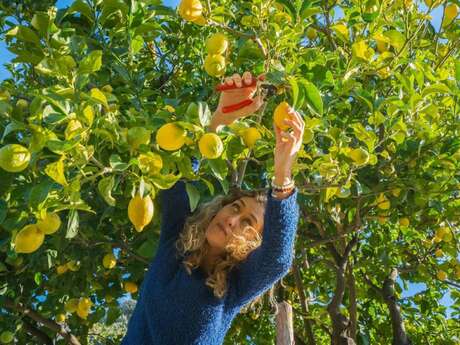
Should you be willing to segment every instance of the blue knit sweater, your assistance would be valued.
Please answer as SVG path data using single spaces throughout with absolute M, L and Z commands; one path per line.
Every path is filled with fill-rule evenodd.
M 265 212 L 262 245 L 249 254 L 245 261 L 234 267 L 228 275 L 228 290 L 224 297 L 220 299 L 214 296 L 211 288 L 205 285 L 206 275 L 200 268 L 193 270 L 191 276 L 187 273 L 180 258 L 176 258 L 174 243 L 183 227 L 187 216 L 191 214 L 184 181 L 179 180 L 173 187 L 160 193 L 160 200 L 162 204 L 161 231 L 158 248 L 154 258 L 150 264 L 140 289 L 137 303 L 128 324 L 128 330 L 120 345 L 219 345 L 223 343 L 225 336 L 231 325 L 232 321 L 244 305 L 268 290 L 272 285 L 287 274 L 292 263 L 295 237 L 299 215 L 296 189 L 286 199 L 278 200 L 271 196 L 271 188 L 267 192 L 268 199 Z M 194 171 L 199 163 L 194 160 Z

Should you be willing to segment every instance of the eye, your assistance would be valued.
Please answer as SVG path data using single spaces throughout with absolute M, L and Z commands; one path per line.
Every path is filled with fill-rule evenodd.
M 235 203 L 235 204 L 232 205 L 235 210 L 235 211 L 239 211 L 239 205 Z M 236 210 L 235 208 L 236 206 Z

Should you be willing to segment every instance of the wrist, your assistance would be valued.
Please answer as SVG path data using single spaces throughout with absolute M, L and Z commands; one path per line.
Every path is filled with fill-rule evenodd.
M 290 171 L 284 171 L 280 172 L 275 172 L 274 177 L 274 183 L 278 185 L 283 185 L 291 181 L 292 179 L 292 175 Z

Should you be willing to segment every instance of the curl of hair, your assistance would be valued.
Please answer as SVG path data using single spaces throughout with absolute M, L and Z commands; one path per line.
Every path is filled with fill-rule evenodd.
M 201 264 L 203 259 L 208 252 L 209 246 L 206 240 L 206 230 L 211 221 L 223 207 L 243 197 L 252 197 L 265 208 L 267 201 L 267 189 L 243 190 L 239 188 L 232 188 L 227 195 L 218 195 L 211 200 L 200 205 L 195 212 L 186 219 L 184 227 L 175 243 L 177 254 L 183 258 L 182 262 L 188 274 L 192 274 L 192 270 L 198 268 Z M 250 240 L 245 236 L 241 236 L 234 234 L 227 245 L 225 254 L 216 260 L 212 272 L 206 279 L 205 284 L 213 290 L 214 297 L 223 298 L 228 288 L 227 277 L 231 269 L 240 262 L 245 260 L 248 254 L 260 246 L 262 242 L 262 236 L 253 228 L 249 226 L 244 229 L 244 234 L 255 233 L 255 240 Z M 246 313 L 250 309 L 255 310 L 256 304 L 260 303 L 259 312 L 262 306 L 263 296 L 268 292 L 270 305 L 276 309 L 276 301 L 273 295 L 275 284 L 267 292 L 258 296 L 241 308 L 241 312 Z

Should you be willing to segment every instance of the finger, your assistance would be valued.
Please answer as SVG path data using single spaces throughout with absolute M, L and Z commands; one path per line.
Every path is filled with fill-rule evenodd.
M 290 143 L 288 144 L 294 144 L 296 141 L 296 136 L 295 138 L 294 134 L 287 132 L 281 132 L 281 136 L 286 139 L 285 141 Z
M 294 121 L 300 126 L 298 127 L 304 128 L 305 123 L 302 117 L 298 112 L 294 110 L 290 110 L 292 111 L 288 111 L 288 112 L 291 116 Z
M 245 71 L 243 74 L 243 80 L 246 85 L 247 85 L 251 84 L 252 80 L 252 76 L 250 72 L 249 71 Z
M 241 86 L 242 88 L 242 80 L 240 75 L 235 73 L 232 77 L 236 86 L 240 88 Z
M 280 142 L 281 140 L 281 131 L 279 127 L 273 122 L 273 127 L 274 129 L 276 142 Z
M 294 131 L 294 135 L 298 138 L 302 137 L 303 128 L 301 126 L 298 122 L 292 120 L 286 119 L 284 121 L 285 124 L 290 126 L 293 130 Z
M 225 79 L 225 83 L 230 86 L 233 85 L 233 81 L 232 77 L 226 77 Z

